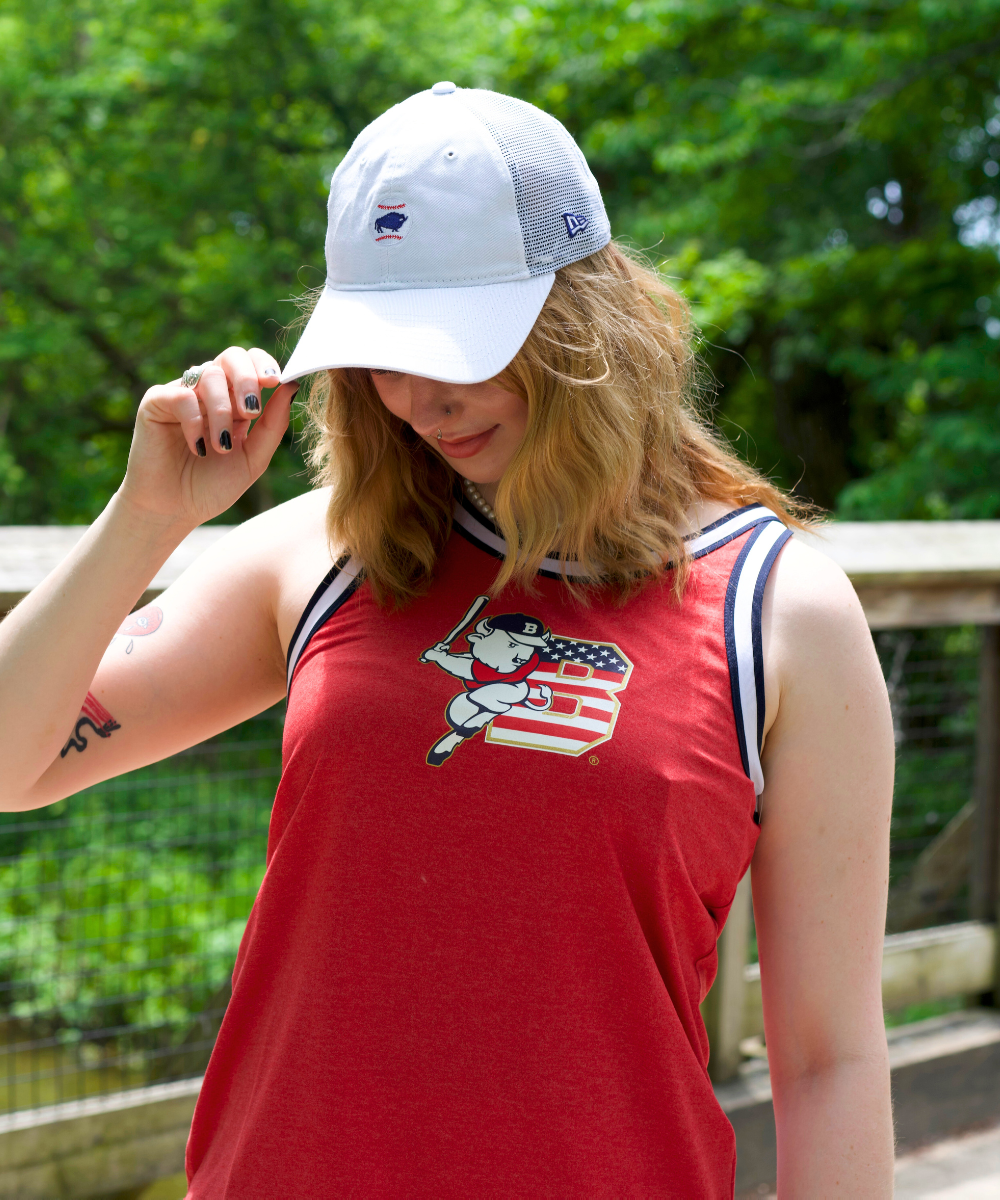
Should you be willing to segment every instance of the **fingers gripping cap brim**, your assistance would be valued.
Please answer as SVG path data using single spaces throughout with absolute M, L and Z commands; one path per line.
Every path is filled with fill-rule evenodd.
M 452 383 L 477 383 L 492 378 L 510 363 L 525 341 L 552 287 L 554 273 L 532 278 L 478 286 L 395 290 L 343 290 L 326 287 L 281 377 L 282 383 L 324 369 L 353 366 L 394 370 Z

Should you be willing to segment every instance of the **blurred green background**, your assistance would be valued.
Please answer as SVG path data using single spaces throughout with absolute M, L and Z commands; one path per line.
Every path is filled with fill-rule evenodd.
M 715 381 L 713 419 L 742 455 L 782 484 L 851 519 L 1000 516 L 1000 0 L 816 0 L 753 4 L 722 0 L 555 0 L 537 5 L 441 0 L 406 5 L 368 0 L 2 0 L 0 29 L 0 523 L 83 523 L 97 516 L 123 477 L 136 407 L 145 389 L 237 342 L 282 352 L 295 296 L 324 280 L 325 199 L 331 174 L 361 128 L 391 104 L 443 78 L 514 93 L 559 116 L 579 140 L 602 186 L 615 233 L 640 249 L 689 296 L 700 330 L 700 349 Z M 198 1072 L 211 1045 L 236 944 L 261 873 L 268 812 L 280 764 L 280 712 L 274 711 L 190 752 L 40 812 L 0 818 L 0 1046 L 7 1048 L 0 1111 Z M 893 827 L 894 884 L 968 800 L 975 722 L 976 634 L 966 628 L 878 641 L 897 707 L 901 781 Z M 296 422 L 267 473 L 221 521 L 237 521 L 306 488 Z M 939 920 L 965 916 L 962 895 Z
M 323 280 L 324 202 L 330 175 L 360 129 L 389 105 L 441 78 L 516 93 L 560 117 L 580 141 L 603 188 L 615 233 L 645 251 L 690 297 L 715 383 L 714 419 L 745 457 L 780 482 L 849 518 L 1000 517 L 1000 0 L 816 0 L 753 4 L 719 0 L 556 0 L 536 5 L 438 0 L 405 5 L 367 0 L 3 0 L 0 29 L 0 523 L 84 522 L 98 514 L 123 476 L 135 408 L 145 389 L 234 342 L 280 350 L 293 296 Z M 307 486 L 293 429 L 267 474 L 224 520 L 240 519 Z

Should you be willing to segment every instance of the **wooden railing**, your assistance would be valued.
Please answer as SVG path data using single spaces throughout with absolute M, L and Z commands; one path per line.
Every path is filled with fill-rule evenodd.
M 1000 565 L 1000 521 L 833 523 L 806 540 L 839 563 L 852 580 L 872 630 L 970 624 L 982 626 L 975 785 L 971 802 L 922 858 L 925 873 L 955 868 L 954 844 L 963 838 L 959 869 L 970 871 L 972 922 L 886 936 L 883 968 L 883 1004 L 888 1011 L 935 999 L 964 996 L 995 1005 L 1000 989 L 1000 954 L 997 947 L 997 923 L 1000 912 Z M 759 966 L 747 963 L 750 899 L 749 876 L 742 881 L 719 943 L 719 973 L 703 1008 L 712 1049 L 710 1072 L 716 1083 L 733 1078 L 741 1061 L 740 1041 L 763 1033 Z

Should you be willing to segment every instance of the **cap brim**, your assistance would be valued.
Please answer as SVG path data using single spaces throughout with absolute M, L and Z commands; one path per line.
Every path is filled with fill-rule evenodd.
M 474 383 L 490 379 L 506 367 L 523 345 L 551 289 L 554 273 L 532 278 L 470 287 L 425 288 L 405 290 L 338 290 L 327 285 L 282 374 L 282 383 L 324 369 L 353 366 L 394 370 L 452 383 Z

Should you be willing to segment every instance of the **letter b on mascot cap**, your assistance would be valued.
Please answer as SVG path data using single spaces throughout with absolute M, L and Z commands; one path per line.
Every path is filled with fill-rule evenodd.
M 490 626 L 495 630 L 501 630 L 506 633 L 514 640 L 520 643 L 541 648 L 547 646 L 550 634 L 541 620 L 521 613 L 506 613 L 490 618 Z

